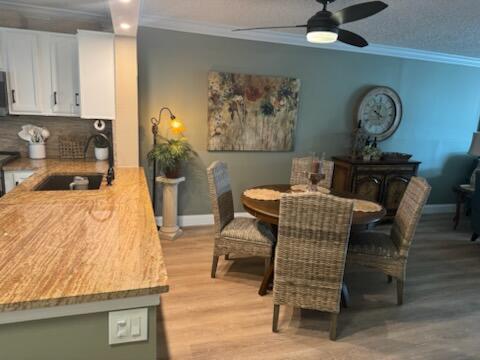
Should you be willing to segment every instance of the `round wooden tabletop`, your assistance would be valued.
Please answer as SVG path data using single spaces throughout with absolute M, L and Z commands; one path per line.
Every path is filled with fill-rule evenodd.
M 246 211 L 258 219 L 267 223 L 276 225 L 278 224 L 280 200 L 258 200 L 252 199 L 242 194 L 241 201 Z M 382 207 L 382 211 L 372 212 L 365 212 L 355 211 L 353 215 L 352 225 L 362 225 L 367 226 L 375 223 L 381 220 L 386 214 L 386 210 Z M 279 184 L 275 185 L 266 185 L 255 187 L 256 188 L 265 188 L 275 190 L 282 192 L 290 192 L 291 185 L 285 184 Z M 358 197 L 350 193 L 341 193 L 332 191 L 331 195 L 353 199 Z

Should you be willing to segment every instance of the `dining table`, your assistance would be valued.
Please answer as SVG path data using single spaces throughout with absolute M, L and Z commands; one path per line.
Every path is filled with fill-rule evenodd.
M 243 193 L 241 196 L 241 202 L 246 211 L 260 221 L 270 224 L 275 236 L 277 236 L 279 219 L 280 200 L 260 200 L 249 197 Z M 352 218 L 352 225 L 351 232 L 364 230 L 370 228 L 383 219 L 386 215 L 386 209 L 380 205 L 378 211 L 358 211 L 354 210 Z M 266 295 L 274 273 L 274 262 L 272 258 L 269 268 L 265 273 L 258 293 L 262 296 Z M 263 185 L 254 187 L 250 189 L 265 189 L 274 190 L 283 193 L 293 193 L 292 185 L 288 184 L 276 184 L 272 185 Z M 368 200 L 356 194 L 331 190 L 329 195 L 350 199 Z M 348 291 L 345 285 L 342 289 L 343 302 L 348 303 Z

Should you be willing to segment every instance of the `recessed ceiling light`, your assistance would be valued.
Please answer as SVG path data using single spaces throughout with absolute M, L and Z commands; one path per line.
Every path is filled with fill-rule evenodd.
M 127 30 L 130 29 L 131 26 L 127 23 L 121 23 L 120 26 L 123 30 Z
M 121 3 L 130 3 L 131 0 L 120 0 Z

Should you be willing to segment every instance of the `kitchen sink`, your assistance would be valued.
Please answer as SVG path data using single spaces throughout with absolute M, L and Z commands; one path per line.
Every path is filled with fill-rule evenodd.
M 84 174 L 62 175 L 51 175 L 46 178 L 39 184 L 34 188 L 34 191 L 70 191 L 70 185 L 74 180 L 75 177 L 80 177 L 84 178 L 89 179 L 88 190 L 96 190 L 100 188 L 103 178 L 103 174 L 97 173 L 92 174 Z

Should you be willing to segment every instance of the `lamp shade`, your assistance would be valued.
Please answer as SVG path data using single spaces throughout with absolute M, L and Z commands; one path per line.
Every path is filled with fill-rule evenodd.
M 473 156 L 480 157 L 480 132 L 475 132 L 473 135 L 472 142 L 470 147 L 469 154 Z

